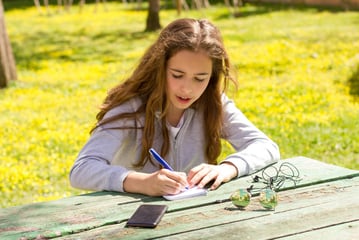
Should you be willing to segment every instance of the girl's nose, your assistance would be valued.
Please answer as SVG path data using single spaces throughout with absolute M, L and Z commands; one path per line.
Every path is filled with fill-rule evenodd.
M 192 92 L 192 80 L 188 78 L 186 78 L 183 82 L 181 87 L 181 91 L 186 94 L 188 94 Z

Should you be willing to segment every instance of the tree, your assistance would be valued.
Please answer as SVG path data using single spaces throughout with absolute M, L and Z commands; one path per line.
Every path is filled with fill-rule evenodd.
M 160 6 L 160 0 L 149 0 L 148 16 L 147 17 L 146 23 L 146 27 L 145 31 L 155 31 L 161 28 L 159 16 Z
M 16 80 L 17 78 L 15 61 L 12 50 L 11 46 L 6 30 L 6 28 L 4 16 L 4 11 L 3 4 L 2 0 L 0 0 L 0 88 L 8 87 L 7 86 L 9 81 L 12 80 Z

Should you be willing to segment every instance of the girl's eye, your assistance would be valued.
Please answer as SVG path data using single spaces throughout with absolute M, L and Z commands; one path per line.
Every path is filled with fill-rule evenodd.
M 180 75 L 172 74 L 173 78 L 174 78 L 178 79 L 182 77 L 184 75 Z
M 195 78 L 196 81 L 201 82 L 205 81 L 205 78 Z

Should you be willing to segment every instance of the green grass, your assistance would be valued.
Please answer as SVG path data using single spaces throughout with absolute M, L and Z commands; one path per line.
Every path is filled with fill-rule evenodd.
M 82 14 L 75 5 L 70 13 L 56 12 L 56 8 L 51 8 L 51 14 L 39 14 L 33 6 L 17 7 L 16 1 L 5 1 L 5 19 L 17 64 L 18 81 L 14 82 L 6 89 L 0 91 L 0 198 L 0 203 L 2 207 L 55 199 L 81 193 L 69 186 L 68 175 L 71 166 L 78 152 L 89 137 L 88 133 L 95 121 L 95 116 L 107 90 L 122 80 L 129 74 L 146 48 L 156 39 L 158 33 L 144 33 L 147 10 L 135 11 L 133 5 L 123 5 L 118 2 L 109 2 L 105 11 L 100 7 L 94 15 L 93 5 L 87 4 Z M 359 169 L 359 104 L 350 93 L 348 81 L 359 64 L 359 13 L 265 5 L 246 5 L 241 11 L 241 17 L 233 18 L 228 9 L 220 6 L 194 11 L 183 12 L 181 17 L 207 18 L 213 21 L 221 30 L 240 83 L 238 92 L 231 91 L 229 95 L 235 99 L 238 106 L 255 124 L 279 144 L 283 159 L 298 156 L 305 156 L 352 169 Z M 174 9 L 162 9 L 160 15 L 162 26 L 178 17 Z M 230 150 L 225 146 L 224 154 Z

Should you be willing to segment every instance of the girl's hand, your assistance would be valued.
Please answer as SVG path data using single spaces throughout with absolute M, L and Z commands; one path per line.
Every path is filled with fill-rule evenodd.
M 237 170 L 235 166 L 229 163 L 223 163 L 219 165 L 202 164 L 197 166 L 190 170 L 187 179 L 190 188 L 196 185 L 201 188 L 202 188 L 211 181 L 214 181 L 210 188 L 212 190 L 213 190 L 219 187 L 221 183 L 230 181 L 230 180 L 238 175 Z
M 182 172 L 173 172 L 166 169 L 161 169 L 161 170 L 148 174 L 144 173 L 134 172 L 129 173 L 125 180 L 123 184 L 124 191 L 129 192 L 136 193 L 140 193 L 151 196 L 161 196 L 171 194 L 177 194 L 183 191 L 188 184 L 186 178 L 186 174 Z

